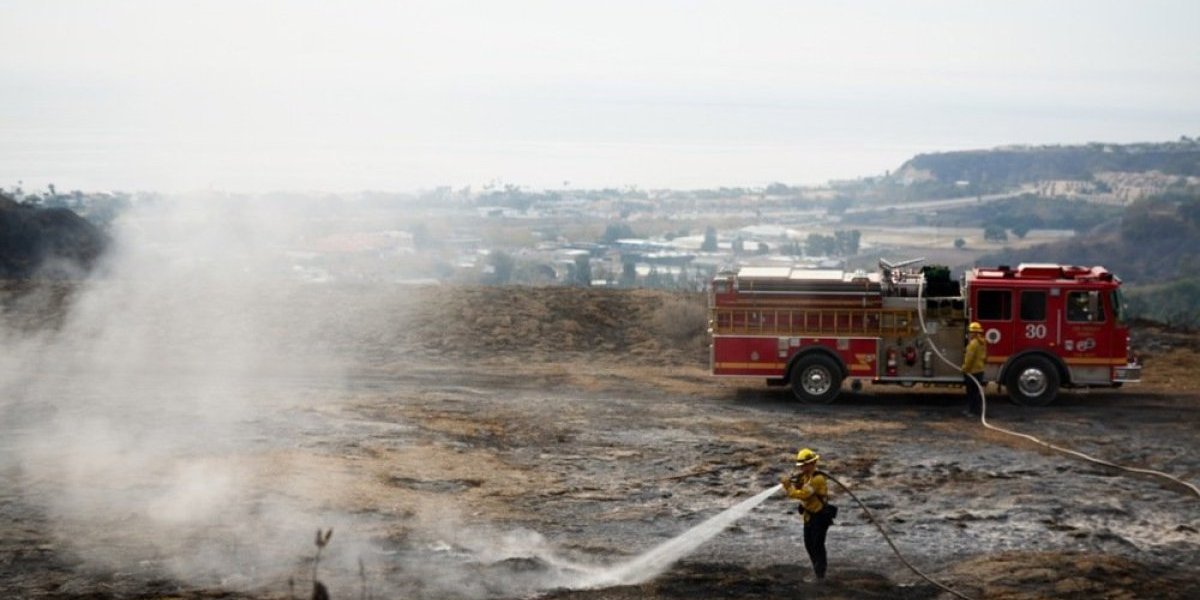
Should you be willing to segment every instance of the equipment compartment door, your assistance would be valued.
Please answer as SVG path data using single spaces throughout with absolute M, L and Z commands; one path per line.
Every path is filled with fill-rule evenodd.
M 761 376 L 771 378 L 783 377 L 786 364 L 782 359 L 778 358 L 777 339 L 773 338 L 750 336 L 722 336 L 713 339 L 713 375 Z

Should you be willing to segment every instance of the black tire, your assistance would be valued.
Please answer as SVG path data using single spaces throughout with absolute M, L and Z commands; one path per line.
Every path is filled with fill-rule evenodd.
M 826 356 L 818 354 L 813 354 L 798 359 L 791 369 L 790 376 L 790 386 L 797 399 L 806 404 L 830 404 L 838 397 L 843 379 L 841 368 L 834 360 Z
M 1011 401 L 1017 405 L 1034 407 L 1047 405 L 1057 397 L 1060 384 L 1059 370 L 1048 359 L 1038 356 L 1030 356 L 1017 359 L 1006 371 L 1005 384 Z

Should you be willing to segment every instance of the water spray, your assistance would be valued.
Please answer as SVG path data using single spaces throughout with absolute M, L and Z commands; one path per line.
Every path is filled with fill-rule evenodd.
M 680 559 L 692 553 L 703 544 L 723 531 L 781 489 L 782 485 L 776 484 L 754 496 L 746 499 L 628 562 L 616 566 L 588 578 L 581 587 L 588 588 L 597 588 L 624 585 L 634 585 L 648 581 L 664 572 Z
M 752 497 L 746 499 L 643 554 L 629 561 L 587 576 L 578 587 L 587 589 L 639 584 L 650 580 L 664 572 L 677 562 L 723 531 L 781 489 L 782 484 L 776 484 Z M 924 580 L 949 593 L 964 600 L 973 600 L 967 596 L 930 577 L 904 558 L 881 523 L 877 520 L 866 505 L 844 484 L 827 473 L 821 472 L 825 477 L 836 484 L 854 500 L 880 532 L 892 550 L 903 564 Z

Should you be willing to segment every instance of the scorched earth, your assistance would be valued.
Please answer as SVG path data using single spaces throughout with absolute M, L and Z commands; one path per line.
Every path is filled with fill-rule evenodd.
M 972 598 L 1200 598 L 1200 501 L 1186 489 L 1154 479 L 1128 476 L 994 433 L 961 416 L 961 391 L 871 388 L 827 406 L 797 405 L 788 390 L 753 381 L 714 380 L 707 373 L 704 299 L 662 292 L 500 287 L 278 286 L 257 290 L 253 300 L 215 298 L 185 321 L 177 320 L 180 294 L 128 296 L 114 280 L 97 284 L 9 285 L 4 292 L 0 430 L 0 585 L 11 598 L 309 598 L 316 578 L 334 598 L 949 598 L 904 567 L 849 497 L 835 493 L 841 513 L 829 535 L 830 580 L 821 587 L 801 582 L 810 571 L 793 502 L 775 496 L 648 582 L 589 587 L 619 566 L 777 482 L 801 445 L 820 451 L 823 469 L 847 484 L 883 522 L 906 558 L 931 575 Z M 990 389 L 988 419 L 1116 462 L 1161 469 L 1194 482 L 1200 472 L 1195 446 L 1200 397 L 1191 381 L 1200 363 L 1194 337 L 1143 328 L 1135 342 L 1146 351 L 1146 382 L 1115 391 L 1067 392 L 1046 409 L 1017 408 Z M 334 529 L 317 562 L 316 529 Z

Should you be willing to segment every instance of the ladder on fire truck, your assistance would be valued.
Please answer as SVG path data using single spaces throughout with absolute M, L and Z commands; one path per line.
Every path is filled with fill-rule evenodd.
M 730 334 L 799 337 L 835 336 L 840 337 L 887 337 L 912 335 L 919 327 L 916 311 L 908 309 L 870 308 L 840 309 L 776 309 L 761 307 L 741 307 L 735 308 L 711 307 L 710 312 L 713 334 Z

